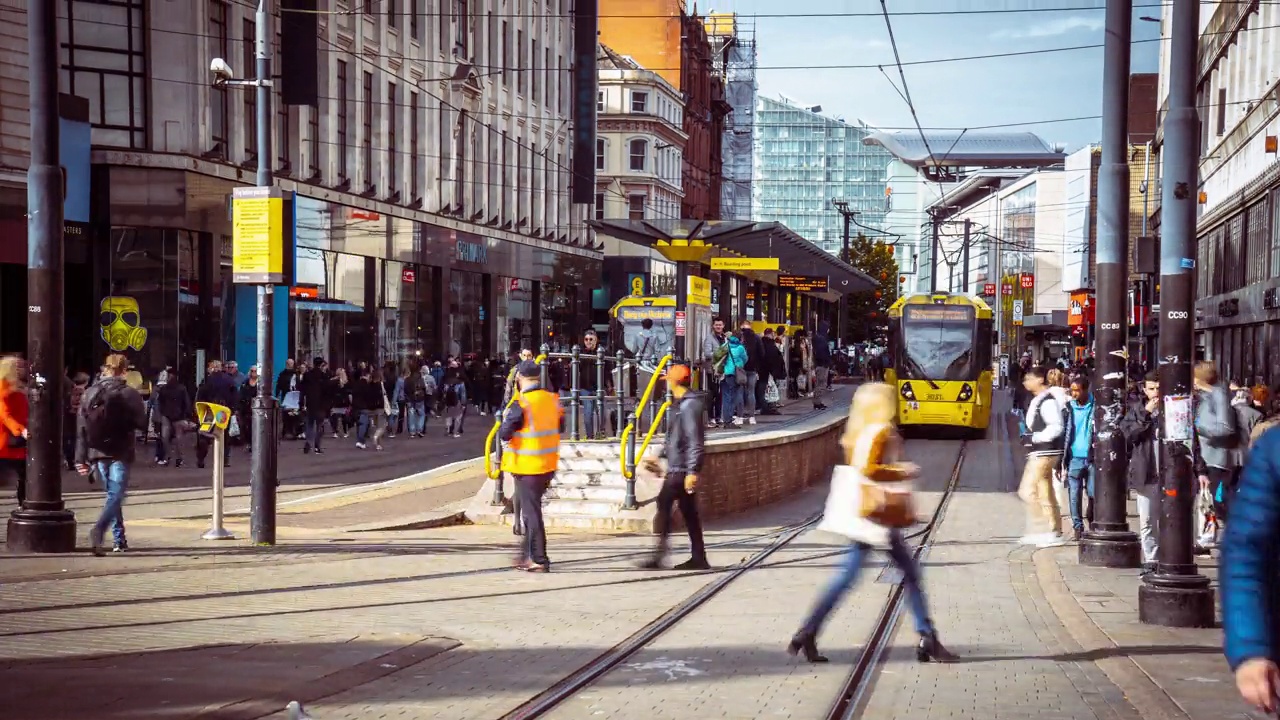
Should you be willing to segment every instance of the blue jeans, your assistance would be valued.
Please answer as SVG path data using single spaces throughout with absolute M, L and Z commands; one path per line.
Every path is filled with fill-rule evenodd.
M 368 411 L 362 410 L 358 413 L 357 428 L 357 435 L 356 439 L 357 443 L 364 444 L 367 442 L 371 424 L 371 416 Z
M 324 427 L 326 416 L 308 411 L 305 418 L 305 427 L 304 434 L 306 447 L 317 450 L 322 450 L 321 445 L 324 432 Z
M 862 568 L 863 559 L 870 546 L 863 543 L 856 543 L 843 559 L 843 564 L 821 595 L 802 627 L 802 631 L 816 636 L 825 620 L 845 593 L 855 585 Z M 889 554 L 892 561 L 902 572 L 906 593 L 915 621 L 916 633 L 923 634 L 934 632 L 920 580 L 919 570 L 899 530 L 891 530 Z
M 1084 530 L 1084 516 L 1082 508 L 1082 490 L 1091 500 L 1094 495 L 1094 469 L 1088 458 L 1070 457 L 1066 472 L 1066 484 L 1068 489 L 1070 513 L 1074 530 L 1080 531 Z
M 107 527 L 112 526 L 114 543 L 121 544 L 126 542 L 124 521 L 122 507 L 127 493 L 129 465 L 121 461 L 104 459 L 92 462 L 96 473 L 103 481 L 106 497 L 103 509 L 90 534 L 91 545 L 100 546 Z
M 739 395 L 741 390 L 733 374 L 726 374 L 721 380 L 719 385 L 721 396 L 721 412 L 720 419 L 722 423 L 730 423 L 738 412 L 740 401 Z
M 408 413 L 407 418 L 408 422 L 407 431 L 411 434 L 419 434 L 424 432 L 426 419 L 426 405 L 424 401 L 412 401 L 407 403 L 408 409 Z
M 594 394 L 590 396 L 580 395 L 582 405 L 582 409 L 585 437 L 588 439 L 594 439 L 596 434 L 596 413 L 597 399 Z

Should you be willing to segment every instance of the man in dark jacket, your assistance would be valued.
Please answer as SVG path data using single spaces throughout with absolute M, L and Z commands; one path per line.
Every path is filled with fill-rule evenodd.
M 1145 399 L 1131 402 L 1119 424 L 1119 430 L 1125 439 L 1130 457 L 1128 469 L 1128 488 L 1134 491 L 1139 517 L 1139 532 L 1141 540 L 1144 572 L 1152 572 L 1155 568 L 1157 549 L 1160 508 L 1157 429 L 1160 418 L 1159 383 L 1157 374 L 1153 372 L 1144 378 L 1142 389 Z
M 178 378 L 175 369 L 170 366 L 165 371 L 166 382 L 157 385 L 153 394 L 154 414 L 158 417 L 160 428 L 158 443 L 157 465 L 168 465 L 171 457 L 175 467 L 181 467 L 183 462 L 181 442 L 183 435 L 182 423 L 193 417 L 193 405 L 188 391 Z
M 766 391 L 770 379 L 775 383 L 775 387 L 779 389 L 779 399 L 781 395 L 781 389 L 785 387 L 786 375 L 785 362 L 773 328 L 767 328 L 761 341 L 762 351 L 761 380 L 760 385 L 764 386 Z M 761 406 L 761 414 L 768 415 L 779 415 L 780 413 L 774 404 L 766 403 Z
M 813 391 L 813 405 L 815 409 L 823 409 L 827 407 L 822 401 L 822 394 L 827 388 L 832 360 L 829 343 L 829 337 L 830 327 L 828 322 L 822 321 L 817 324 L 817 332 L 813 340 L 813 357 L 815 376 Z
M 1272 428 L 1262 433 L 1255 442 L 1241 477 L 1231 519 L 1226 526 L 1220 566 L 1222 610 L 1226 658 L 1235 675 L 1238 689 L 1245 701 L 1268 713 L 1276 713 L 1280 686 L 1280 617 L 1280 575 L 1276 570 L 1275 549 L 1280 543 L 1280 428 Z
M 238 403 L 238 394 L 231 377 L 225 373 L 223 363 L 217 359 L 209 363 L 207 375 L 197 390 L 195 401 L 200 402 L 208 402 L 234 409 Z M 197 468 L 204 468 L 209 448 L 213 441 L 202 434 L 197 436 L 196 447 Z M 224 458 L 226 467 L 230 465 L 230 443 L 224 443 Z
M 695 492 L 704 460 L 705 430 L 703 423 L 704 404 L 702 394 L 690 391 L 691 371 L 688 365 L 678 364 L 670 366 L 664 375 L 672 394 L 671 422 L 665 445 L 667 467 L 665 480 L 657 499 L 656 526 L 660 537 L 654 555 L 641 566 L 648 569 L 660 569 L 667 553 L 672 511 L 677 503 L 685 521 L 691 544 L 691 559 L 676 566 L 675 570 L 704 570 L 710 568 L 706 555 Z
M 128 549 L 122 509 L 127 492 L 130 467 L 136 456 L 136 431 L 145 428 L 147 423 L 146 405 L 139 393 L 126 384 L 124 376 L 128 370 L 128 361 L 123 355 L 113 354 L 104 363 L 104 378 L 84 392 L 77 420 L 77 436 L 75 464 L 78 473 L 87 477 L 92 468 L 103 481 L 106 499 L 102 512 L 90 533 L 91 546 L 95 555 L 103 555 L 103 537 L 108 526 L 113 526 L 113 552 L 122 552 Z
M 310 370 L 305 373 L 298 387 L 302 397 L 303 408 L 305 415 L 304 435 L 305 439 L 303 450 L 304 454 L 313 451 L 317 454 L 323 454 L 321 443 L 324 433 L 324 424 L 330 412 L 332 400 L 332 391 L 326 361 L 321 357 L 316 357 Z
M 739 391 L 742 395 L 741 410 L 741 415 L 748 424 L 756 424 L 755 416 L 760 405 L 757 389 L 760 383 L 760 370 L 763 354 L 762 343 L 754 331 L 750 320 L 744 317 L 740 323 L 739 337 L 747 355 L 747 361 L 744 367 L 747 378 L 745 386 L 740 387 Z

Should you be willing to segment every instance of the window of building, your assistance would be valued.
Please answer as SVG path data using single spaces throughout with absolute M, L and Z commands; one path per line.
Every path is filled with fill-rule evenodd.
M 315 107 L 309 107 L 302 111 L 307 113 L 309 141 L 307 147 L 307 177 L 312 177 L 319 171 L 319 148 L 321 143 L 319 119 L 319 110 Z
M 1227 109 L 1227 88 L 1218 88 L 1216 120 L 1216 134 L 1220 136 L 1225 133 Z
M 596 143 L 596 170 L 603 171 L 606 169 L 606 157 L 607 143 L 604 138 L 597 138 Z
M 605 91 L 601 90 L 597 92 L 597 113 L 605 113 Z
M 1269 209 L 1266 198 L 1250 206 L 1247 212 L 1245 255 L 1245 284 L 1250 285 L 1265 281 L 1268 277 L 1270 261 L 1270 236 Z
M 1271 241 L 1271 257 L 1270 278 L 1280 278 L 1280 189 L 1271 191 L 1270 203 L 1271 209 L 1270 237 Z
M 411 203 L 416 202 L 420 192 L 420 133 L 419 94 L 415 92 L 410 92 L 410 178 L 409 199 Z
M 524 31 L 521 29 L 516 29 L 516 53 L 515 66 L 518 70 L 517 75 L 517 93 L 524 94 L 526 89 L 528 74 L 525 64 L 525 48 Z
M 226 159 L 229 144 L 228 129 L 229 122 L 228 113 L 228 92 L 226 86 L 215 86 L 210 89 L 211 97 L 211 138 L 214 144 L 213 150 L 221 159 Z M 211 49 L 216 57 L 227 57 L 228 53 L 227 3 L 223 0 L 211 0 L 209 18 Z
M 628 215 L 630 220 L 641 220 L 645 219 L 646 196 L 639 194 L 628 195 Z
M 558 55 L 554 72 L 556 78 L 555 82 L 557 106 L 562 114 L 568 114 L 567 103 L 567 98 L 564 86 L 564 81 L 567 71 L 564 65 L 564 59 L 563 55 Z
M 387 12 L 387 26 L 391 29 L 398 29 L 400 21 L 400 0 L 385 0 Z
M 453 16 L 452 13 L 454 8 L 449 0 L 436 0 L 436 5 L 440 8 L 439 13 L 439 42 L 440 52 L 445 52 L 445 48 L 452 48 L 451 40 Z
M 149 74 L 147 32 L 147 3 L 143 0 L 113 0 L 106 9 L 99 3 L 58 3 L 59 13 L 65 10 L 66 22 L 73 30 L 63 32 L 65 39 L 59 48 L 62 60 L 62 88 L 88 101 L 92 145 L 142 149 L 149 148 L 148 121 L 148 96 Z M 108 12 L 110 27 L 101 25 L 104 12 Z
M 485 29 L 486 43 L 486 52 L 485 54 L 487 67 L 483 68 L 485 74 L 492 73 L 497 69 L 499 56 L 498 35 L 498 27 L 494 20 L 493 14 L 491 11 L 487 13 Z
M 642 172 L 647 169 L 648 147 L 648 141 L 641 139 L 630 140 L 629 147 L 629 166 L 632 171 Z
M 348 124 L 349 112 L 349 84 L 347 66 L 347 62 L 343 60 L 338 60 L 336 66 L 336 80 L 338 95 L 338 101 L 336 129 L 337 153 L 337 172 L 339 180 L 346 180 L 350 177 L 348 172 L 349 132 Z
M 455 9 L 454 13 L 455 21 L 455 48 L 460 59 L 470 59 L 470 53 L 470 25 L 469 12 L 467 0 L 454 0 Z
M 373 131 L 374 101 L 373 96 L 373 76 L 371 72 L 363 72 L 362 103 L 362 150 L 363 172 L 367 187 L 372 189 L 375 181 L 374 174 Z
M 503 20 L 501 24 L 501 35 L 502 77 L 503 85 L 510 89 L 510 79 L 512 63 L 511 50 L 511 38 L 509 24 L 507 20 Z
M 601 192 L 597 192 L 595 196 L 595 220 L 601 220 L 605 219 L 605 193 Z
M 421 41 L 421 14 L 419 5 L 423 0 L 409 0 L 409 6 L 408 18 L 411 38 L 417 41 Z
M 242 94 L 242 104 L 245 154 L 247 159 L 257 158 L 256 147 L 257 123 L 256 102 L 256 92 L 246 89 Z M 242 60 L 247 76 L 253 72 L 249 69 L 255 67 L 255 47 L 256 28 L 254 20 L 244 19 L 242 26 Z
M 648 113 L 648 102 L 649 96 L 648 92 L 637 91 L 633 91 L 631 95 L 631 113 Z
M 552 57 L 551 50 L 548 46 L 544 51 L 544 59 L 543 68 L 545 75 L 545 79 L 544 83 L 546 96 L 546 104 L 549 109 L 555 107 L 556 100 L 554 94 L 554 86 L 552 82 L 553 74 L 555 71 L 552 65 Z
M 398 104 L 397 87 L 394 83 L 388 83 L 387 89 L 386 106 L 388 115 L 386 145 L 388 166 L 387 171 L 388 193 L 396 193 L 399 189 L 399 179 L 398 175 L 399 163 L 398 140 L 399 120 L 401 109 Z
M 531 97 L 534 102 L 538 102 L 540 98 L 541 78 L 540 68 L 538 66 L 540 61 L 539 42 L 536 38 L 531 40 L 531 57 L 532 65 L 528 71 L 531 76 Z

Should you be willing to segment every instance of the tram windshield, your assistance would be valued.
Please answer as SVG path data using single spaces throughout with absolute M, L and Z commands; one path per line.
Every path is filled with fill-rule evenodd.
M 949 305 L 904 306 L 902 320 L 903 348 L 900 379 L 931 380 L 973 380 L 974 369 L 975 313 L 972 307 Z

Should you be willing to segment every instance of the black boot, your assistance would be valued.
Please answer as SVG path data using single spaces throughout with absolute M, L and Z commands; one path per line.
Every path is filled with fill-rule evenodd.
M 935 631 L 920 634 L 920 639 L 917 649 L 917 662 L 926 663 L 932 661 L 943 663 L 949 663 L 957 661 L 958 657 L 942 645 Z
M 830 659 L 820 654 L 816 646 L 816 639 L 814 635 L 806 631 L 801 630 L 794 635 L 787 648 L 787 652 L 792 655 L 795 655 L 802 651 L 807 662 L 814 663 L 826 663 Z

